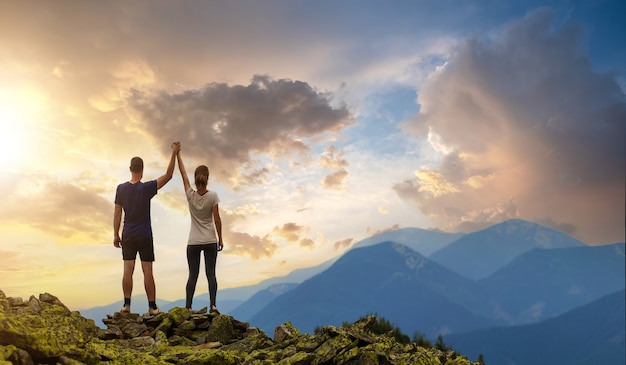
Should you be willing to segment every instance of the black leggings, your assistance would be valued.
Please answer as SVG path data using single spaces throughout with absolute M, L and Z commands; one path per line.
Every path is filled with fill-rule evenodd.
M 187 256 L 189 271 L 189 276 L 186 288 L 186 307 L 191 308 L 197 281 L 199 275 L 200 261 L 200 253 L 204 250 L 205 266 L 205 270 L 208 281 L 210 304 L 212 306 L 216 305 L 216 301 L 217 283 L 215 271 L 217 255 L 217 243 L 212 244 L 194 245 L 187 245 Z

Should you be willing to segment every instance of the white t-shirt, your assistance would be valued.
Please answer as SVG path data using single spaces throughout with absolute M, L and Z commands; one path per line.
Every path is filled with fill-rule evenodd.
M 213 207 L 219 203 L 219 199 L 215 191 L 208 191 L 203 195 L 198 194 L 193 188 L 189 187 L 186 192 L 191 218 L 191 224 L 188 242 L 189 245 L 196 245 L 214 243 L 218 241 L 214 224 L 213 215 Z

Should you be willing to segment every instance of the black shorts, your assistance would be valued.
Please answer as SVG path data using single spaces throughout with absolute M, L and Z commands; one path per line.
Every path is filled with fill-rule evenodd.
M 131 237 L 125 239 L 121 242 L 122 250 L 123 260 L 135 260 L 138 252 L 140 257 L 141 261 L 147 262 L 151 262 L 155 261 L 153 239 L 148 237 Z

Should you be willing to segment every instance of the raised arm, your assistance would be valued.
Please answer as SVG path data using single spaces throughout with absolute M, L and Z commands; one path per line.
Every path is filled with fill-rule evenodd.
M 180 143 L 175 141 L 172 145 L 172 151 L 168 167 L 166 173 L 157 179 L 157 189 L 162 188 L 166 183 L 170 181 L 173 175 L 174 166 L 176 158 L 176 156 L 180 150 Z
M 179 151 L 177 155 L 178 166 L 180 171 L 184 186 L 185 192 L 189 189 L 190 185 L 190 184 L 186 171 L 182 158 Z

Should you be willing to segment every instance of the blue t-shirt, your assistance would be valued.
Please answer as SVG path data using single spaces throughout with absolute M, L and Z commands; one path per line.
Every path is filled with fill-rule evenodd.
M 153 180 L 145 183 L 140 181 L 134 184 L 127 182 L 118 185 L 115 198 L 115 204 L 122 206 L 124 213 L 124 223 L 122 233 L 122 240 L 132 237 L 153 237 L 151 225 L 150 206 L 151 198 L 157 194 L 157 181 Z

